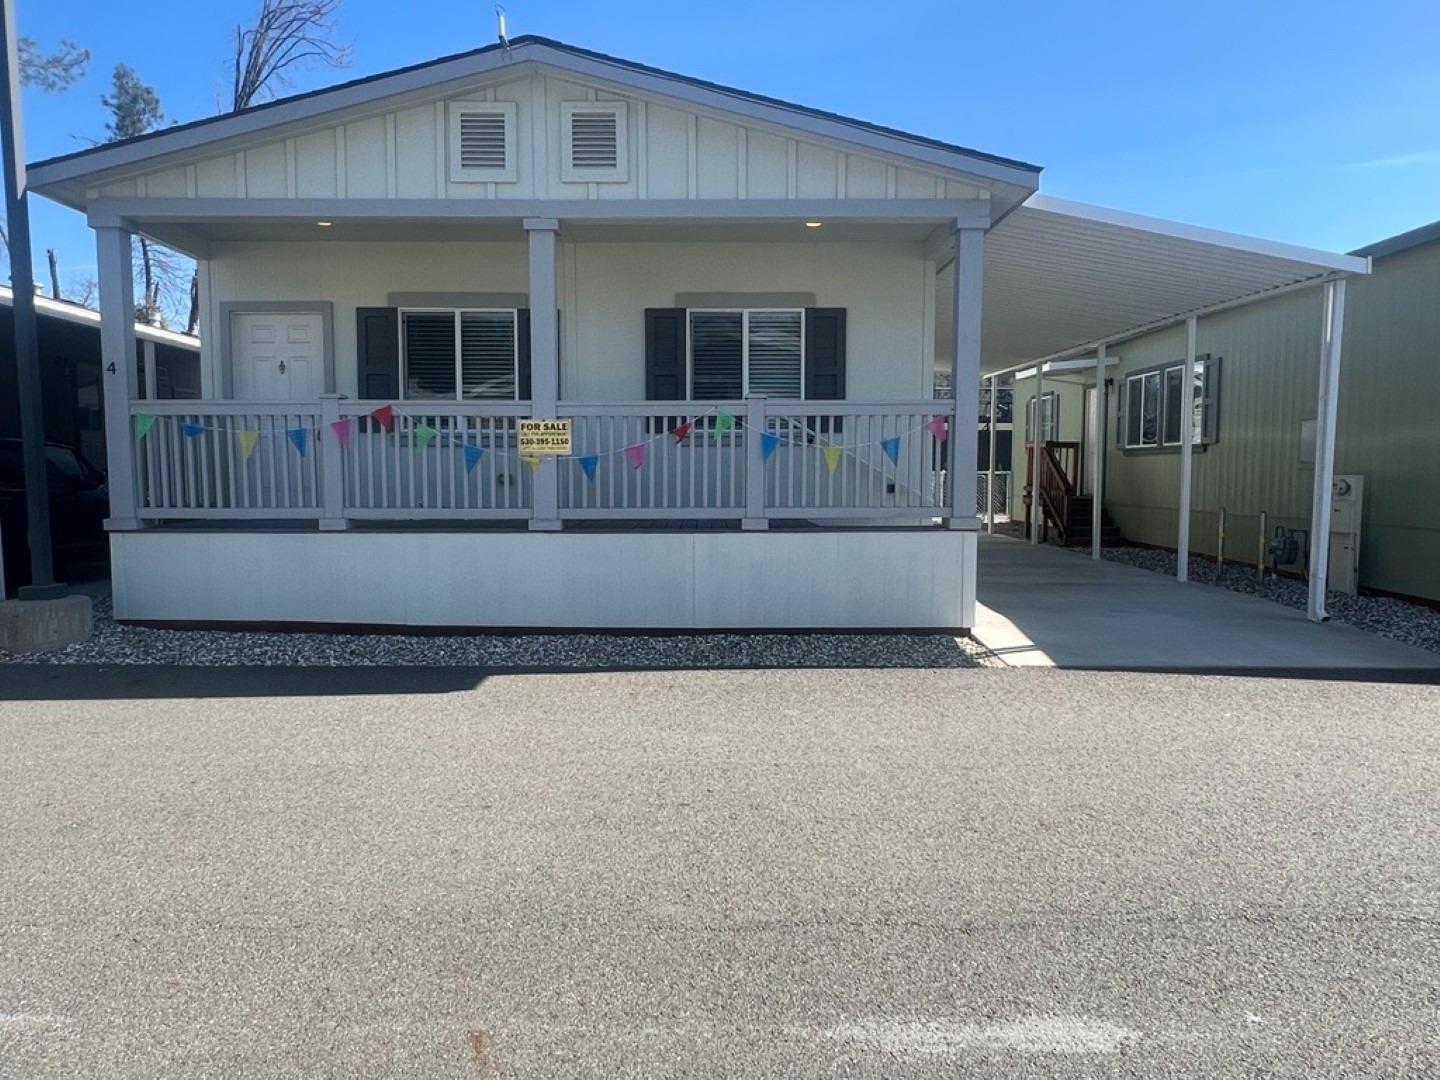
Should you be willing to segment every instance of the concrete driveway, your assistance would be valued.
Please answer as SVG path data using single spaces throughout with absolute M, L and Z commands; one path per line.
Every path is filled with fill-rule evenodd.
M 0 1076 L 55 1077 L 933 1076 L 1434 1075 L 1440 1070 L 1440 827 L 1440 689 L 1422 686 L 1010 670 L 737 672 L 486 677 L 473 672 L 408 670 L 392 689 L 356 694 L 348 670 L 289 671 L 285 697 L 265 669 L 179 682 L 167 670 L 5 669 L 0 717 Z
M 1440 678 L 1440 655 L 1338 623 L 1312 624 L 1302 612 L 1266 600 L 1203 584 L 1182 583 L 1163 575 L 1107 561 L 1094 562 L 1086 554 L 999 536 L 980 536 L 976 637 L 1011 666 L 1040 666 L 1099 670 L 1233 672 L 1293 671 L 1393 673 L 1415 677 L 1429 672 Z

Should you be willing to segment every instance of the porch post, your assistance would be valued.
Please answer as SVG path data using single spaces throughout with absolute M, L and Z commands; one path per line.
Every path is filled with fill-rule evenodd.
M 1108 414 L 1106 379 L 1106 342 L 1100 342 L 1097 347 L 1096 372 L 1096 390 L 1093 401 L 1095 414 L 1091 422 L 1093 435 L 1091 451 L 1091 485 L 1092 493 L 1091 558 L 1096 561 L 1101 560 L 1104 472 L 1104 457 L 1106 438 L 1105 425 Z
M 1177 581 L 1188 582 L 1188 555 L 1190 543 L 1194 420 L 1194 377 L 1196 358 L 1198 320 L 1194 315 L 1186 319 L 1186 353 L 1182 376 L 1180 449 L 1177 539 Z
M 954 334 L 954 351 L 952 359 L 952 379 L 954 406 L 950 438 L 951 503 L 948 528 L 978 532 L 977 499 L 977 462 L 984 244 L 984 229 L 960 228 L 957 223 L 955 235 L 954 283 L 952 295 Z
M 105 528 L 114 531 L 139 529 L 142 525 L 137 516 L 137 491 L 132 433 L 131 402 L 139 397 L 135 343 L 131 233 L 121 227 L 96 227 L 98 277 L 101 311 L 101 356 L 110 512 Z
M 986 532 L 993 534 L 995 507 L 996 414 L 998 409 L 998 376 L 992 375 L 989 381 L 990 399 L 988 413 L 988 462 L 986 496 Z
M 1043 443 L 1043 362 L 1037 362 L 1035 368 L 1034 414 L 1033 422 L 1029 421 L 1030 412 L 1026 410 L 1027 421 L 1032 424 L 1029 432 L 1031 448 L 1029 477 L 1031 490 L 1029 544 L 1038 545 L 1042 512 L 1039 489 L 1040 465 Z
M 746 400 L 745 428 L 746 480 L 746 493 L 745 514 L 741 523 L 744 530 L 767 530 L 765 459 L 760 437 L 766 430 L 766 395 L 750 395 Z
M 531 350 L 532 417 L 546 419 L 557 417 L 559 390 L 556 243 L 559 221 L 553 218 L 527 218 L 522 221 L 528 237 L 529 262 L 528 266 Z M 533 510 L 529 528 L 537 530 L 555 531 L 561 528 L 558 510 L 558 460 L 546 454 L 533 477 Z
M 1322 345 L 1317 408 L 1316 450 L 1312 509 L 1307 614 L 1312 621 L 1323 622 L 1329 618 L 1325 607 L 1328 583 L 1328 562 L 1332 513 L 1339 382 L 1347 280 L 1341 278 L 1324 286 Z

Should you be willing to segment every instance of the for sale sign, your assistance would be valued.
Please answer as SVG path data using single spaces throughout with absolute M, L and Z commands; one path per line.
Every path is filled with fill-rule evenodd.
M 521 419 L 518 423 L 518 450 L 521 455 L 537 455 L 541 454 L 560 455 L 571 455 L 572 421 L 568 418 L 552 419 Z

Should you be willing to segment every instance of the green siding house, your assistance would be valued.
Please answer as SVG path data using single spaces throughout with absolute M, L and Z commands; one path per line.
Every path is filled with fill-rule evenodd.
M 1364 495 L 1359 567 L 1360 588 L 1440 602 L 1440 254 L 1440 222 L 1356 251 L 1373 259 L 1372 275 L 1352 277 L 1346 306 L 1338 412 L 1335 474 L 1363 476 Z M 1220 545 L 1220 520 L 1224 511 L 1226 560 L 1255 562 L 1260 544 L 1260 514 L 1266 514 L 1266 528 L 1310 528 L 1323 293 L 1310 288 L 1198 319 L 1198 376 L 1190 545 L 1191 554 L 1214 558 Z M 1178 536 L 1180 370 L 1186 350 L 1186 327 L 1179 325 L 1110 345 L 1103 496 L 1105 507 L 1128 541 L 1174 549 Z M 1044 372 L 1044 438 L 1087 443 L 1087 401 L 1094 385 L 1093 362 L 1068 371 Z M 1024 520 L 1024 456 L 1019 440 L 1032 441 L 1034 376 L 1021 371 L 1015 381 L 1016 471 L 1011 513 Z

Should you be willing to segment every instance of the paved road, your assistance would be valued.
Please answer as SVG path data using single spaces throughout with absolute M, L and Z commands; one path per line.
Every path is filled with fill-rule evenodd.
M 321 697 L 247 696 L 233 675 L 205 699 L 180 698 L 153 676 L 131 681 L 128 699 L 97 700 L 84 672 L 69 673 L 72 700 L 0 702 L 0 1075 L 9 1076 L 772 1076 L 1437 1074 L 1440 1064 L 1440 688 L 1424 686 L 1032 671 L 936 671 L 493 676 L 469 690 L 450 671 L 431 694 L 413 672 L 390 693 L 347 694 L 345 673 L 314 674 Z M 40 696 L 55 675 L 0 668 L 0 697 Z

